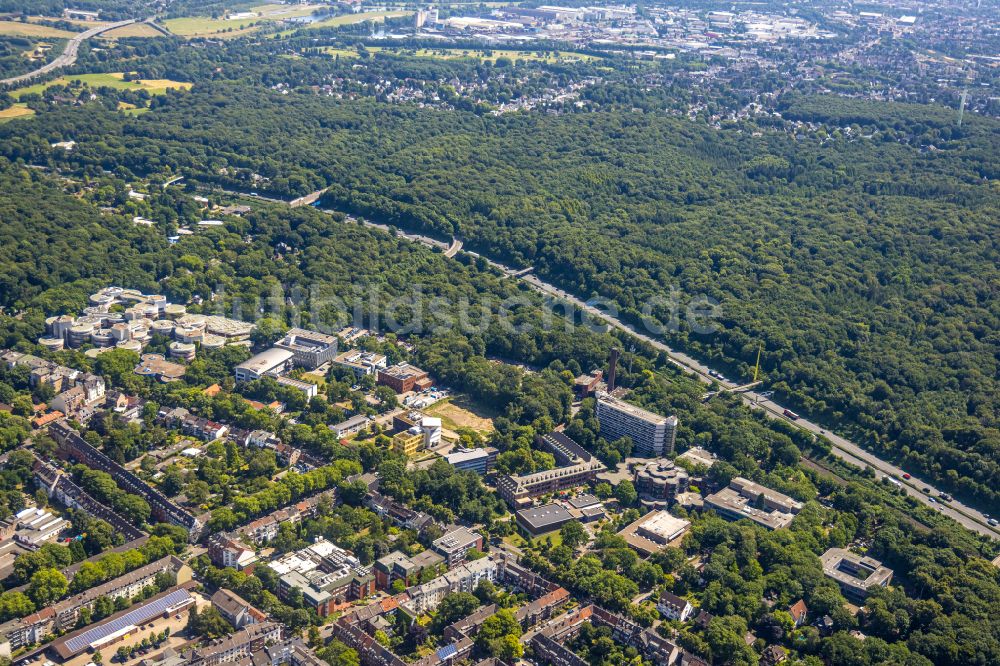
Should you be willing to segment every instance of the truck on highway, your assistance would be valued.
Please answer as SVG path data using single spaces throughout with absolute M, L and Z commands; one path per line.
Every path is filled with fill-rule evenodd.
M 800 417 L 798 414 L 786 408 L 783 411 L 783 415 L 788 418 L 792 420 L 796 420 Z

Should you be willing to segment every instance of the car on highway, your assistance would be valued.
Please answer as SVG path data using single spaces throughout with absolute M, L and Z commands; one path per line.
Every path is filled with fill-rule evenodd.
M 949 502 L 953 499 L 952 498 L 949 494 L 945 493 L 941 492 L 943 493 L 939 493 L 939 498 L 944 501 Z
M 902 476 L 903 479 L 909 480 L 912 478 L 910 474 L 906 473 L 903 473 Z
M 988 524 L 993 527 L 1000 525 L 1000 521 L 994 518 L 991 518 L 988 520 Z
M 791 420 L 798 420 L 800 415 L 788 409 L 783 409 L 783 415 Z
M 922 492 L 930 494 L 931 490 L 929 487 L 924 487 L 922 490 Z
M 930 503 L 935 504 L 939 503 L 936 501 L 938 500 L 933 497 L 929 497 L 928 499 Z

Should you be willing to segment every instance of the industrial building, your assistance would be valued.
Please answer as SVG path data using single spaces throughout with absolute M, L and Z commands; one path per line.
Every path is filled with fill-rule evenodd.
M 640 456 L 659 457 L 672 453 L 674 449 L 678 424 L 677 416 L 664 417 L 625 402 L 608 393 L 597 392 L 596 415 L 600 425 L 600 435 L 609 441 L 616 441 L 626 436 L 630 438 L 634 445 L 633 453 Z
M 85 652 L 103 650 L 138 634 L 142 626 L 157 618 L 166 617 L 185 611 L 194 604 L 195 600 L 188 591 L 191 582 L 186 586 L 179 586 L 166 591 L 137 604 L 131 608 L 113 615 L 88 627 L 59 638 L 50 645 L 49 650 L 61 660 L 65 661 Z

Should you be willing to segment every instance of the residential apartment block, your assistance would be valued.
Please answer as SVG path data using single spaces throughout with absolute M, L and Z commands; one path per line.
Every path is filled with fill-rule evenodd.
M 448 594 L 454 592 L 473 592 L 481 580 L 488 580 L 492 582 L 496 580 L 498 568 L 497 563 L 492 557 L 488 556 L 464 564 L 427 583 L 408 588 L 407 593 L 409 600 L 403 606 L 409 613 L 415 616 L 434 610 L 443 598 Z
M 603 392 L 597 392 L 596 415 L 600 425 L 600 435 L 609 441 L 616 441 L 626 436 L 630 437 L 634 445 L 634 453 L 641 456 L 660 457 L 673 452 L 675 443 L 678 420 L 676 416 L 665 417 L 630 404 Z

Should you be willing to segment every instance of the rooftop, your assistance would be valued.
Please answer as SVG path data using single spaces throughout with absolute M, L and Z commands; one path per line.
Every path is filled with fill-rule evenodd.
M 557 525 L 572 520 L 572 516 L 567 509 L 560 505 L 555 503 L 551 503 L 539 507 L 524 509 L 517 512 L 518 518 L 531 527 L 533 531 L 541 530 L 550 525 Z
M 270 370 L 276 366 L 289 361 L 294 357 L 294 353 L 286 349 L 270 348 L 237 365 L 237 368 L 244 369 L 257 374 L 263 374 Z

